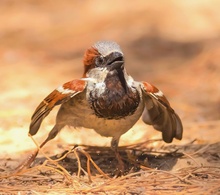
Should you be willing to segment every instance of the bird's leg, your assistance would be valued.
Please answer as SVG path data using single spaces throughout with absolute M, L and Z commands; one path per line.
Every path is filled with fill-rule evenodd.
M 26 159 L 15 169 L 15 173 L 17 173 L 21 171 L 26 168 L 30 167 L 31 163 L 32 164 L 36 157 L 39 151 L 39 149 L 36 150 L 29 155 L 27 159 Z M 40 148 L 41 148 L 49 141 L 54 138 L 55 138 L 58 133 L 62 128 L 64 126 L 61 126 L 55 125 L 48 135 L 48 136 L 45 140 L 39 147 Z
M 58 126 L 57 123 L 49 133 L 48 136 L 45 140 L 40 146 L 39 148 L 41 148 L 49 141 L 55 138 L 59 132 L 63 127 L 64 126 Z
M 120 155 L 118 151 L 118 145 L 120 137 L 118 138 L 113 137 L 111 141 L 111 147 L 112 149 L 115 153 L 116 158 L 118 162 L 118 165 L 116 170 L 116 174 L 117 176 L 121 176 L 124 172 L 124 164 Z

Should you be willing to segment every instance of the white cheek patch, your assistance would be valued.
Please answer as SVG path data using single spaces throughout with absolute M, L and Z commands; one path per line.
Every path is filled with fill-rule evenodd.
M 129 87 L 133 86 L 134 80 L 131 76 L 128 76 L 126 80 L 127 80 L 127 83 Z
M 103 82 L 99 82 L 101 83 L 97 83 L 96 86 L 98 88 L 105 88 L 105 83 Z
M 99 69 L 107 74 L 108 72 L 107 67 L 103 67 L 101 68 Z
M 65 94 L 74 93 L 74 91 L 69 89 L 64 89 L 63 86 L 59 86 L 56 90 L 62 94 Z
M 163 97 L 164 96 L 163 92 L 159 90 L 158 92 L 154 93 L 153 94 L 157 96 Z
M 98 94 L 100 94 L 104 93 L 106 88 L 106 84 L 103 82 L 99 82 L 101 83 L 96 83 L 95 88 L 97 90 Z

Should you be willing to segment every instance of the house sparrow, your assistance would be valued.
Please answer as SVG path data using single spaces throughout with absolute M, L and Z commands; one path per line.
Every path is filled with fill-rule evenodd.
M 181 121 L 179 117 L 171 107 L 168 101 L 161 91 L 154 86 L 146 82 L 139 82 L 134 80 L 126 71 L 124 65 L 124 55 L 117 43 L 109 41 L 101 41 L 96 43 L 91 47 L 86 50 L 83 61 L 84 65 L 84 72 L 82 78 L 73 80 L 64 84 L 56 89 L 45 98 L 36 109 L 31 119 L 29 134 L 34 135 L 37 133 L 43 120 L 56 105 L 61 105 L 56 117 L 56 123 L 50 132 L 47 138 L 39 147 L 42 147 L 50 140 L 56 137 L 56 136 L 64 126 L 81 127 L 93 129 L 102 136 L 108 137 L 112 137 L 111 146 L 115 154 L 119 164 L 118 170 L 122 172 L 124 168 L 123 163 L 118 152 L 118 145 L 120 137 L 130 129 L 138 120 L 142 116 L 144 123 L 151 125 L 157 130 L 161 131 L 163 140 L 168 143 L 172 142 L 173 138 L 181 140 L 183 129 Z

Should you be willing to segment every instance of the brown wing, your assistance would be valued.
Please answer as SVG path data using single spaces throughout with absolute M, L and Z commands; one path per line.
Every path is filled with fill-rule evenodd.
M 61 86 L 56 89 L 45 98 L 36 109 L 33 115 L 32 114 L 31 122 L 29 130 L 29 134 L 34 135 L 36 134 L 43 120 L 50 112 L 54 107 L 54 106 L 59 105 L 67 101 L 71 98 L 80 93 L 84 90 L 86 86 L 86 82 L 87 81 L 83 80 L 78 79 L 80 80 L 75 80 L 68 82 Z
M 180 140 L 182 139 L 182 135 L 183 129 L 182 123 L 179 117 L 171 107 L 168 101 L 161 91 L 159 90 L 154 86 L 146 82 L 142 82 L 142 89 L 145 102 L 145 109 L 142 118 L 145 123 L 151 125 L 157 130 L 161 131 L 162 133 L 163 140 L 168 143 L 172 142 L 173 138 L 179 139 Z

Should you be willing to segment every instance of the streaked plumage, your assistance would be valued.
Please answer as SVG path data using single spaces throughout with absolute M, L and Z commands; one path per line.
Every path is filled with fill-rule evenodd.
M 127 74 L 124 65 L 124 56 L 118 44 L 114 42 L 106 41 L 102 41 L 96 43 L 85 52 L 84 59 L 84 70 L 83 77 L 66 83 L 56 89 L 43 100 L 37 108 L 32 116 L 29 133 L 34 136 L 39 129 L 43 120 L 56 105 L 61 105 L 56 118 L 56 123 L 45 141 L 41 145 L 41 147 L 51 139 L 53 139 L 62 128 L 67 125 L 75 127 L 83 127 L 93 129 L 102 136 L 112 137 L 112 141 L 111 145 L 119 162 L 119 169 L 123 169 L 121 160 L 117 150 L 119 140 L 121 135 L 128 131 L 137 121 L 141 116 L 146 124 L 152 125 L 157 130 L 161 131 L 163 140 L 168 143 L 172 142 L 173 138 L 181 140 L 183 129 L 181 120 L 171 107 L 168 101 L 161 91 L 152 85 L 146 82 L 141 82 L 135 81 L 131 76 Z

